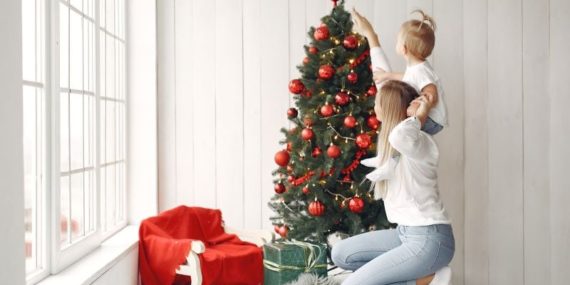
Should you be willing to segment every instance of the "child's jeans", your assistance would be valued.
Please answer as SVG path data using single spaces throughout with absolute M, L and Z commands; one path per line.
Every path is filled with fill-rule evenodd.
M 339 242 L 333 246 L 331 256 L 334 263 L 341 268 L 355 271 L 341 284 L 346 285 L 365 285 L 402 284 L 415 285 L 417 279 L 431 274 L 450 263 L 454 255 L 455 247 L 455 242 L 451 224 L 434 224 L 425 226 L 404 226 L 398 225 L 396 229 L 378 230 L 357 235 Z
M 434 135 L 441 131 L 443 128 L 443 126 L 432 120 L 431 117 L 428 117 L 421 130 L 431 135 Z

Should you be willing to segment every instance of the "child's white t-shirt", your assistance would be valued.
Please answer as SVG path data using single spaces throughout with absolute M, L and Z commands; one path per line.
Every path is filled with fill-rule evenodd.
M 407 67 L 402 80 L 415 88 L 420 93 L 423 88 L 429 84 L 433 84 L 436 86 L 438 95 L 438 101 L 434 107 L 430 111 L 429 116 L 432 120 L 441 125 L 446 127 L 448 126 L 447 111 L 447 107 L 445 101 L 445 97 L 441 82 L 431 65 L 426 61 L 422 62 L 422 63 Z M 385 54 L 381 47 L 374 47 L 370 49 L 371 61 L 373 68 L 381 68 L 387 72 L 391 72 L 391 67 Z

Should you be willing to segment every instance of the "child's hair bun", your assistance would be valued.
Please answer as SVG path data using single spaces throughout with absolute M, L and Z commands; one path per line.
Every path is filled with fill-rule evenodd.
M 436 24 L 432 17 L 427 14 L 423 11 L 419 9 L 412 11 L 412 13 L 410 14 L 419 13 L 421 16 L 421 24 L 419 28 L 420 29 L 423 24 L 426 23 L 435 31 L 436 29 Z

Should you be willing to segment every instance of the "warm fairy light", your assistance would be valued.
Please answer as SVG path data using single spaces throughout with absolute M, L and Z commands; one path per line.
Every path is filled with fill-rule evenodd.
M 351 64 L 353 64 L 355 60 L 354 59 L 350 59 L 349 62 Z

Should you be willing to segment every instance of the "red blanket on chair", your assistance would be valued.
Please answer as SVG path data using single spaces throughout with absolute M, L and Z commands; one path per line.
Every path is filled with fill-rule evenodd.
M 165 211 L 158 216 L 149 218 L 143 221 L 140 226 L 139 259 L 139 268 L 142 285 L 171 285 L 175 278 L 177 268 L 184 263 L 189 252 L 191 240 L 201 240 L 206 246 L 206 251 L 199 255 L 200 259 L 204 285 L 217 284 L 246 284 L 257 285 L 263 283 L 263 256 L 261 248 L 253 244 L 241 241 L 236 235 L 224 233 L 221 212 L 217 210 L 194 207 L 180 206 L 171 210 Z

